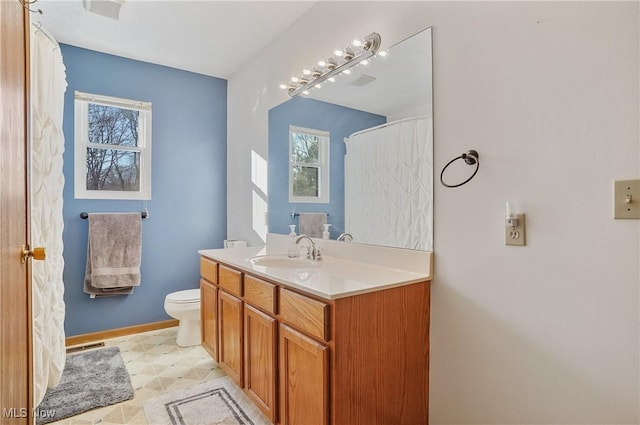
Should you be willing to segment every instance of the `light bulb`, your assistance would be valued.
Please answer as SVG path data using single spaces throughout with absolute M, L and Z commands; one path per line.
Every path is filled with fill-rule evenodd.
M 383 58 L 387 56 L 388 55 L 388 51 L 387 50 L 384 50 L 380 51 L 376 54 Z
M 284 84 L 280 84 L 279 87 L 280 89 L 284 90 L 288 88 L 288 85 Z
M 343 51 L 341 50 L 335 50 L 334 53 L 335 56 L 342 57 L 343 55 Z
M 347 69 L 343 71 L 344 74 L 349 75 L 351 74 L 351 70 Z
M 321 59 L 318 63 L 318 66 L 323 67 L 327 66 L 326 65 L 326 62 L 322 60 Z
M 302 71 L 303 75 L 311 75 L 311 71 L 307 69 L 305 69 Z
M 318 89 L 322 88 L 321 87 L 321 84 L 316 84 L 314 87 Z
M 359 47 L 363 45 L 362 41 L 360 40 L 354 39 L 352 43 L 353 46 L 355 47 Z
M 346 48 L 344 54 L 344 59 L 347 61 L 349 61 L 354 58 L 355 55 L 353 51 L 349 48 Z
M 296 77 L 291 77 L 291 82 L 296 83 L 300 80 Z
M 302 92 L 302 94 L 307 95 L 309 95 L 310 92 L 307 90 L 306 90 Z
M 335 82 L 335 78 L 333 77 L 331 77 L 326 80 L 333 83 Z
M 360 65 L 367 66 L 369 64 L 369 60 L 367 59 L 368 60 L 364 60 L 360 62 Z

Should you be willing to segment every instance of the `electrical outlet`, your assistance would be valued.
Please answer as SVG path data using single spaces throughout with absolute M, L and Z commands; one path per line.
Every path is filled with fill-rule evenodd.
M 525 214 L 517 214 L 517 225 L 514 226 L 506 225 L 505 230 L 505 245 L 520 246 L 526 246 L 526 235 L 525 218 Z
M 620 180 L 614 182 L 614 218 L 619 219 L 640 219 L 640 179 L 634 180 Z

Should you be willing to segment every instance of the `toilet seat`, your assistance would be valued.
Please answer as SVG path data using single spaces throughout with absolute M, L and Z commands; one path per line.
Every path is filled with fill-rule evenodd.
M 166 301 L 171 303 L 178 304 L 182 304 L 195 303 L 200 301 L 200 289 L 190 289 L 188 290 L 184 290 L 171 293 L 166 296 Z

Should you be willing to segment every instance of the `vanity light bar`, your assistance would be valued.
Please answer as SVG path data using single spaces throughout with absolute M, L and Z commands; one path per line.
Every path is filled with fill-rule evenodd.
M 311 71 L 307 70 L 303 71 L 303 75 L 299 77 L 292 77 L 289 85 L 280 84 L 280 88 L 288 89 L 289 96 L 293 97 L 301 93 L 308 94 L 308 90 L 319 85 L 323 82 L 344 71 L 375 55 L 380 47 L 381 43 L 381 38 L 379 34 L 374 32 L 365 37 L 362 41 L 359 40 L 353 43 L 354 48 L 348 47 L 341 51 L 336 51 L 334 55 L 345 61 L 340 64 L 334 56 L 324 61 L 320 61 L 317 66 L 313 67 Z

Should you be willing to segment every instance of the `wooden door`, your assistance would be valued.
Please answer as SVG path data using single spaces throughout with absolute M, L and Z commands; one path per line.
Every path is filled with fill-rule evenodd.
M 28 16 L 18 1 L 0 1 L 0 120 L 0 320 L 0 424 L 27 424 L 32 411 L 31 372 L 30 298 L 28 264 L 20 263 L 20 247 L 28 242 L 27 189 L 27 146 L 28 34 Z
M 265 314 L 245 303 L 244 310 L 244 323 L 245 333 L 244 337 L 245 349 L 244 361 L 245 391 L 251 400 L 259 407 L 272 423 L 276 423 L 276 365 L 277 323 L 276 319 Z
M 219 289 L 218 294 L 218 309 L 219 355 L 218 363 L 229 376 L 242 388 L 243 386 L 243 366 L 242 362 L 243 348 L 243 309 L 241 300 Z
M 280 425 L 327 425 L 329 416 L 328 407 L 328 356 L 329 352 L 327 347 L 285 325 L 280 325 L 280 342 L 279 346 L 280 368 Z
M 218 288 L 202 278 L 200 282 L 201 294 L 201 319 L 202 345 L 209 353 L 215 361 L 218 361 L 218 334 L 217 329 L 218 325 L 217 321 L 217 310 Z

